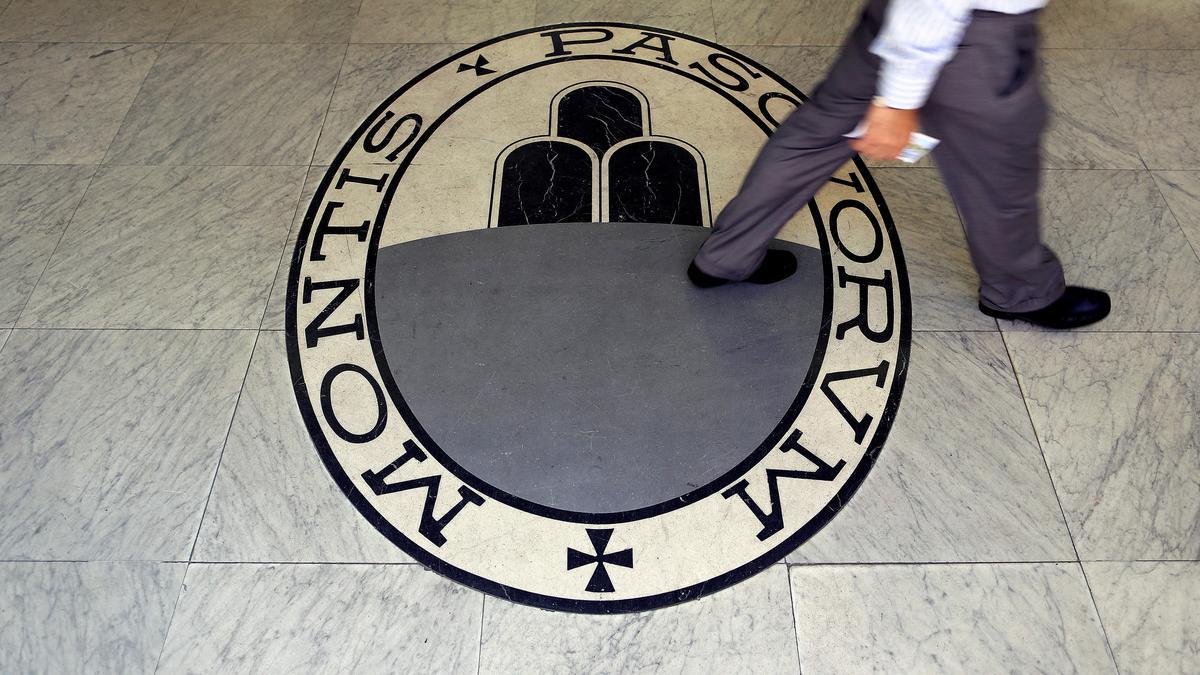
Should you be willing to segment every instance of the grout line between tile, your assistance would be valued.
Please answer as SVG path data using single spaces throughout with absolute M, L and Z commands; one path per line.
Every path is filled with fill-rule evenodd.
M 1078 560 L 1071 559 L 1057 560 L 1014 560 L 946 561 L 889 561 L 885 562 L 875 561 L 849 562 L 816 562 L 784 563 L 790 568 L 803 568 L 808 569 L 817 568 L 856 567 L 940 567 L 989 565 L 996 566 L 1053 565 L 1062 565 L 1077 564 Z
M 1107 630 L 1100 615 L 1097 601 L 1086 574 L 1083 570 L 1081 559 L 1072 529 L 1055 482 L 1053 473 L 1050 468 L 1036 423 L 1033 419 L 1028 400 L 1016 368 L 1005 334 L 1001 332 L 1001 337 L 1015 382 L 1026 410 L 1033 434 L 1043 460 L 1045 470 L 1060 509 L 1060 513 L 1075 555 L 1075 564 L 1079 566 L 1103 635 L 1107 652 L 1114 667 L 1120 675 Z
M 163 43 L 142 43 L 145 44 L 152 44 L 157 47 L 153 61 L 147 69 L 137 89 L 129 99 L 129 104 L 123 114 L 121 121 L 106 147 L 105 152 L 98 164 L 105 165 L 109 157 L 113 146 L 123 130 L 131 112 L 140 97 L 146 82 L 156 66 L 166 48 Z
M 803 660 L 799 641 L 798 618 L 795 608 L 794 587 L 792 582 L 790 568 L 785 561 L 784 568 L 785 578 L 787 585 L 789 597 L 791 614 L 791 623 L 796 651 L 797 658 L 798 674 L 803 675 Z
M 159 653 L 152 673 L 158 672 L 165 649 L 171 628 L 172 628 L 188 573 L 190 569 L 190 564 L 184 561 L 184 572 L 180 580 L 179 587 L 177 591 L 175 602 L 172 607 L 171 613 L 163 638 Z
M 52 260 L 70 228 L 82 203 L 86 198 L 94 179 L 100 168 L 97 163 L 93 168 L 75 206 L 65 224 L 58 240 L 48 256 L 44 266 L 35 283 L 31 288 L 29 294 L 13 322 L 13 333 L 17 330 L 22 318 L 50 266 Z
M 230 419 L 221 449 L 218 455 L 209 489 L 188 556 L 188 562 L 192 561 L 203 525 L 219 473 L 220 468 L 240 403 L 240 399 L 245 390 L 248 377 L 255 355 L 260 334 L 256 330 L 254 341 L 247 362 L 242 382 L 231 413 Z
M 487 595 L 481 592 L 481 608 L 480 617 L 481 615 L 480 629 L 478 639 L 476 675 L 480 675 L 482 662 L 482 643 L 484 628 L 484 623 L 486 615 L 486 609 Z
M 1170 214 L 1175 221 L 1176 226 L 1179 230 L 1188 244 L 1199 263 L 1200 261 L 1200 249 L 1197 249 L 1196 243 L 1192 241 L 1170 203 L 1160 186 L 1154 171 L 1148 169 L 1151 180 Z

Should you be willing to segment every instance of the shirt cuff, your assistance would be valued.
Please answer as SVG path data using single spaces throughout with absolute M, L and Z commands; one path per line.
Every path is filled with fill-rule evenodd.
M 877 94 L 882 97 L 889 107 L 903 109 L 919 109 L 925 104 L 936 81 L 939 68 L 934 65 L 920 62 L 905 64 L 885 59 L 881 67 L 877 89 Z

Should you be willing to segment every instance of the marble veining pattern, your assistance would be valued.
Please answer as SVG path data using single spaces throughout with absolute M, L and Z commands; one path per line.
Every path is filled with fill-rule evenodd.
M 0 41 L 107 42 L 159 42 L 166 37 L 185 3 L 175 0 L 14 0 L 0 16 Z
M 538 0 L 536 8 L 536 25 L 560 23 L 572 21 L 609 21 L 638 24 L 682 32 L 711 40 L 715 34 L 714 15 L 709 0 Z
M 421 0 L 363 0 L 351 36 L 351 41 L 359 43 L 436 43 L 477 42 L 535 25 L 535 0 L 508 0 L 504 2 L 489 0 L 450 0 L 432 3 Z
M 99 164 L 134 99 L 138 87 L 156 59 L 159 47 L 153 45 L 30 43 L 0 44 L 0 156 L 0 164 L 42 163 L 47 164 Z
M 241 2 L 237 0 L 194 0 L 183 12 L 168 38 L 170 42 L 320 43 L 347 42 L 356 10 L 356 3 L 342 0 L 256 0 L 252 2 Z
M 1189 334 L 1011 334 L 1006 336 L 1037 432 L 1080 555 L 1085 560 L 1200 559 L 1200 377 L 1195 366 L 1200 360 L 1200 336 Z
M 1103 69 L 1106 75 L 1105 94 L 1118 113 L 1127 136 L 1134 139 L 1147 168 L 1154 170 L 1200 169 L 1200 107 L 1195 105 L 1196 73 L 1200 71 L 1200 50 L 1169 49 L 1153 51 L 1121 51 L 1096 53 L 1094 67 Z
M 470 46 L 466 44 L 434 44 L 396 45 L 354 44 L 349 47 L 329 108 L 313 162 L 326 164 L 333 161 L 337 153 L 374 109 L 406 83 L 440 61 Z
M 725 673 L 799 673 L 786 567 L 775 564 L 762 573 L 723 592 L 696 601 L 652 612 L 604 616 L 551 613 L 488 597 L 485 602 L 479 673 L 494 674 L 521 672 L 595 672 L 618 673 L 641 672 L 686 673 L 707 671 Z
M 186 565 L 175 563 L 22 563 L 4 562 L 0 564 L 0 671 L 11 673 L 152 673 L 166 634 Z
M 382 672 L 475 673 L 478 661 L 482 595 L 413 565 L 321 565 L 191 564 L 160 662 L 160 672 L 342 672 Z
M 1150 2 L 1130 2 L 1126 0 L 1052 0 L 1044 10 L 1041 21 L 1045 45 L 1049 48 L 1076 48 L 1117 50 L 1140 49 L 1200 49 L 1200 33 L 1194 29 L 1200 21 L 1200 5 L 1193 0 L 1154 0 Z
M 105 167 L 98 173 L 22 316 L 19 325 L 42 327 L 145 328 L 258 328 L 304 171 L 301 167 Z
M 805 673 L 967 673 L 971 672 L 1054 673 L 1115 673 L 1079 564 L 1023 564 L 1019 565 L 864 566 L 799 566 L 790 568 L 800 649 Z
M 1120 672 L 1124 675 L 1151 675 L 1161 673 L 1195 673 L 1200 666 L 1200 614 L 1195 610 L 1200 603 L 1200 562 L 1127 562 L 1083 563 Z
M 1194 251 L 1200 253 L 1200 171 L 1167 171 L 1154 173 L 1156 184 L 1163 195 L 1172 213 L 1178 221 Z
M 914 336 L 908 379 L 896 422 L 872 472 L 855 497 L 831 523 L 789 557 L 788 562 L 933 562 L 1074 560 L 1074 552 L 999 334 L 991 333 L 919 333 Z
M 800 0 L 788 3 L 780 3 L 773 0 L 734 0 L 712 3 L 718 41 L 725 44 L 839 46 L 858 19 L 861 3 L 847 3 L 843 0 Z
M 281 255 L 260 329 L 265 330 L 284 330 L 286 318 L 286 297 L 291 267 L 295 252 L 295 247 L 302 221 L 306 214 L 315 193 L 328 167 L 324 166 L 314 166 L 309 168 L 294 214 L 284 249 Z
M 323 562 L 406 562 L 410 559 L 368 523 L 345 498 L 323 466 L 298 412 L 282 332 L 265 332 L 260 335 L 241 396 L 193 558 L 208 561 Z
M 1200 263 L 1148 171 L 1075 171 L 1048 171 L 1043 174 L 1042 206 L 1044 237 L 1063 261 L 1067 282 L 1112 291 L 1114 312 L 1105 321 L 1085 329 L 1091 331 L 1141 330 L 1146 331 L 1200 331 Z M 1001 322 L 1003 330 L 1022 331 L 1038 330 L 1025 322 Z
M 996 331 L 996 322 L 978 311 L 978 278 L 971 264 L 958 211 L 934 170 L 876 169 L 872 174 L 879 186 L 901 239 L 912 295 L 914 330 L 973 330 Z
M 251 331 L 48 331 L 16 330 L 0 353 L 0 435 L 4 449 L 0 462 L 0 559 L 185 560 L 193 542 L 255 336 Z
M 118 164 L 144 164 L 303 165 L 309 163 L 346 46 L 342 45 L 230 44 L 168 44 L 143 85 L 109 151 L 106 162 Z
M 1043 139 L 1043 164 L 1048 169 L 1140 169 L 1144 166 L 1138 153 L 1137 142 L 1105 94 L 1107 75 L 1104 69 L 1095 67 L 1095 53 L 1087 50 L 1046 50 L 1042 56 L 1043 86 L 1051 111 L 1049 123 Z
M 0 166 L 0 326 L 13 326 L 43 271 L 52 252 L 57 245 L 95 169 L 90 166 L 38 166 L 10 167 Z

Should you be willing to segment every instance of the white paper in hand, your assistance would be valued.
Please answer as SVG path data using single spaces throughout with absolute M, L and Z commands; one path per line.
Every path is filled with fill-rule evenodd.
M 940 143 L 938 139 L 916 132 L 910 135 L 909 143 L 896 158 L 907 163 L 916 163 L 935 148 Z M 867 126 L 865 120 L 853 130 L 844 137 L 854 139 L 860 138 L 865 134 Z

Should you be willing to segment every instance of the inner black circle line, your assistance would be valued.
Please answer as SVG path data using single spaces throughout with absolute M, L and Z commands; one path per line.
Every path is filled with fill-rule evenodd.
M 723 96 L 769 135 L 772 128 L 727 91 L 708 80 L 686 71 L 676 70 L 658 62 L 648 63 L 639 59 L 609 54 L 580 54 L 561 58 L 542 60 L 496 77 L 457 101 L 425 128 L 392 178 L 381 202 L 367 255 L 364 290 L 367 328 L 378 371 L 390 396 L 418 442 L 450 472 L 468 486 L 493 499 L 534 515 L 558 520 L 590 524 L 616 524 L 654 517 L 698 501 L 714 494 L 761 461 L 791 428 L 807 400 L 820 373 L 830 334 L 833 298 L 832 258 L 821 215 L 814 199 L 808 203 L 817 231 L 823 263 L 823 319 L 809 369 L 802 386 L 781 420 L 762 442 L 734 467 L 708 483 L 684 494 L 653 505 L 625 511 L 602 513 L 576 511 L 551 507 L 521 498 L 482 480 L 464 468 L 436 443 L 416 418 L 395 381 L 381 345 L 375 307 L 375 266 L 379 244 L 393 196 L 406 170 L 425 143 L 444 122 L 465 104 L 486 90 L 510 78 L 538 68 L 569 61 L 596 60 L 617 60 L 663 69 L 692 80 Z M 378 116 L 378 112 L 368 119 L 364 126 Z

